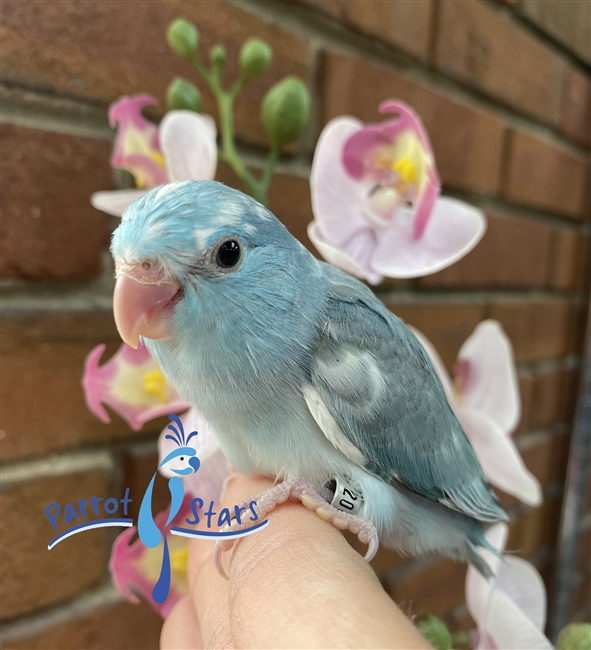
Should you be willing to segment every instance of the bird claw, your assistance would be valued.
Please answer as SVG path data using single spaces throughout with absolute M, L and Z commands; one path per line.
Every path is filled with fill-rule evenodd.
M 371 521 L 342 511 L 327 503 L 318 493 L 314 486 L 300 479 L 290 478 L 271 488 L 254 498 L 257 507 L 256 512 L 260 519 L 264 518 L 278 505 L 285 503 L 288 499 L 294 502 L 300 502 L 308 509 L 315 512 L 317 516 L 342 530 L 348 530 L 357 535 L 360 541 L 368 545 L 368 549 L 364 557 L 367 562 L 371 561 L 376 554 L 379 547 L 379 539 L 376 528 Z M 221 540 L 216 542 L 213 553 L 213 561 L 218 572 L 224 579 L 230 579 L 223 566 L 222 559 L 223 553 L 232 549 L 235 540 Z M 239 504 L 239 508 L 247 508 L 252 499 Z M 246 524 L 231 527 L 233 531 L 237 531 L 246 526 Z M 223 530 L 228 530 L 230 526 L 225 526 Z

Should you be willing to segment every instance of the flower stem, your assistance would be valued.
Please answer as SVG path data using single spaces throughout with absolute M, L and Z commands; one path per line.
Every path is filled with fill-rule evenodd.
M 239 155 L 235 145 L 233 111 L 234 102 L 246 79 L 241 75 L 229 91 L 224 90 L 221 83 L 220 69 L 208 70 L 195 55 L 191 60 L 192 64 L 203 79 L 215 98 L 218 106 L 222 142 L 219 154 L 220 159 L 229 165 L 246 186 L 250 194 L 258 201 L 266 206 L 267 201 L 267 194 L 273 171 L 279 156 L 279 148 L 273 148 L 269 155 L 264 172 L 260 180 L 256 179 L 250 172 Z

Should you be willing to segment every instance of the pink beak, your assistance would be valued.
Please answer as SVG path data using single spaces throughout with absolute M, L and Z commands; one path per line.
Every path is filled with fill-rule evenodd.
M 135 349 L 138 345 L 140 336 L 153 339 L 169 339 L 169 322 L 170 310 L 165 309 L 180 289 L 180 284 L 175 281 L 156 282 L 152 283 L 141 282 L 126 273 L 118 272 L 114 295 L 114 315 L 117 328 L 123 341 Z

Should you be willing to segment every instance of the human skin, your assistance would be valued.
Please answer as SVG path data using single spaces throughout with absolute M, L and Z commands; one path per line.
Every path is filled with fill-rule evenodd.
M 161 636 L 161 648 L 168 650 L 208 648 L 386 648 L 427 650 L 432 648 L 384 591 L 370 566 L 347 542 L 338 530 L 299 504 L 285 503 L 269 515 L 269 525 L 260 532 L 243 538 L 222 558 L 230 579 L 225 581 L 217 572 L 212 559 L 213 541 L 191 540 L 188 565 L 189 594 L 177 603 L 164 623 Z M 272 486 L 270 479 L 260 477 L 248 478 L 236 474 L 228 483 L 221 503 L 228 508 Z

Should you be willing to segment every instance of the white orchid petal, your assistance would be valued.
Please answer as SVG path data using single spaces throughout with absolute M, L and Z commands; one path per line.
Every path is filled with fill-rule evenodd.
M 159 131 L 160 144 L 165 161 L 169 181 L 200 180 L 212 180 L 215 176 L 217 164 L 217 152 L 215 123 L 210 116 L 202 115 L 186 110 L 174 110 L 167 113 L 160 124 Z
M 129 189 L 127 190 L 101 191 L 92 194 L 90 200 L 92 206 L 110 215 L 120 217 L 128 206 L 132 204 L 137 199 L 145 194 L 147 190 L 137 189 Z
M 553 646 L 544 634 L 537 628 L 523 611 L 503 591 L 495 590 L 490 599 L 488 612 L 484 626 L 487 634 L 491 636 L 497 647 L 506 650 L 551 650 Z
M 361 279 L 365 279 L 372 284 L 377 284 L 383 280 L 383 276 L 375 273 L 368 265 L 363 263 L 363 260 L 367 258 L 370 252 L 369 247 L 373 245 L 373 241 L 365 241 L 358 242 L 359 245 L 350 251 L 330 244 L 325 238 L 317 221 L 313 221 L 308 226 L 308 237 L 326 261 L 334 266 L 351 274 Z M 363 236 L 363 231 L 359 233 Z
M 485 619 L 489 600 L 496 583 L 496 576 L 487 581 L 474 567 L 468 566 L 465 589 L 466 597 L 466 604 L 469 612 L 479 628 Z M 488 542 L 501 553 L 504 549 L 508 534 L 508 526 L 504 523 L 494 524 L 487 532 L 485 536 Z M 502 561 L 497 555 L 482 547 L 479 551 L 492 570 L 496 574 Z
M 367 190 L 366 184 L 356 181 L 348 175 L 343 165 L 342 158 L 344 145 L 348 138 L 363 127 L 363 123 L 353 117 L 339 117 L 329 122 L 321 133 L 315 150 L 310 179 L 312 207 L 315 218 L 327 242 L 337 247 L 352 236 L 357 231 L 368 226 L 362 212 L 362 202 Z
M 496 422 L 505 434 L 511 433 L 516 427 L 520 418 L 520 399 L 517 376 L 511 344 L 498 321 L 486 320 L 479 324 L 472 335 L 465 341 L 458 355 L 458 361 L 469 361 L 468 380 L 461 390 L 466 405 L 486 414 Z
M 486 220 L 482 211 L 461 201 L 446 197 L 439 197 L 435 203 L 432 213 L 422 237 L 418 240 L 413 237 L 411 228 L 412 210 L 406 207 L 399 210 L 391 225 L 377 234 L 377 247 L 371 263 L 376 272 L 388 277 L 405 278 L 419 277 L 434 273 L 449 266 L 466 255 L 480 240 L 486 231 Z
M 493 485 L 531 506 L 539 506 L 542 501 L 542 493 L 540 484 L 524 464 L 520 454 L 511 438 L 505 435 L 495 422 L 487 415 L 462 406 L 456 414 L 476 454 L 488 481 Z
M 543 630 L 545 626 L 547 601 L 544 583 L 538 571 L 532 564 L 520 557 L 505 557 L 505 563 L 500 565 L 496 577 L 496 588 L 506 594 L 523 612 L 531 621 L 537 629 Z

